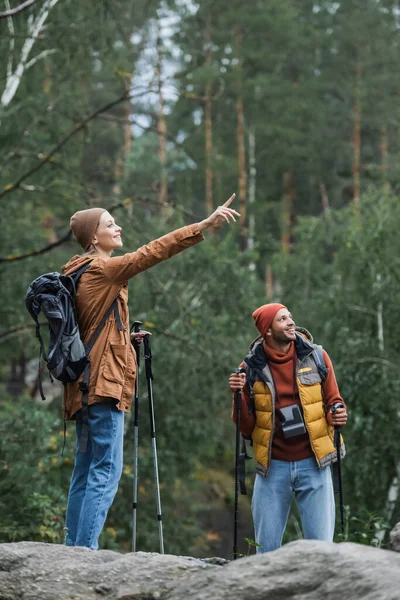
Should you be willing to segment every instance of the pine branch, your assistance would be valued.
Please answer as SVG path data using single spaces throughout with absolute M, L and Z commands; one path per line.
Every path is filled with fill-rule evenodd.
M 86 127 L 86 125 L 100 114 L 109 110 L 118 104 L 127 100 L 130 98 L 130 91 L 126 90 L 120 97 L 95 111 L 74 127 L 39 163 L 22 175 L 19 178 L 16 182 L 6 185 L 0 193 L 0 198 L 6 195 L 6 194 L 19 188 L 21 183 L 40 169 L 44 165 L 51 160 L 54 155 L 77 133 Z
M 36 2 L 36 0 L 27 0 L 20 5 L 12 9 L 10 9 L 4 12 L 0 13 L 0 18 L 5 18 L 13 16 L 21 12 Z

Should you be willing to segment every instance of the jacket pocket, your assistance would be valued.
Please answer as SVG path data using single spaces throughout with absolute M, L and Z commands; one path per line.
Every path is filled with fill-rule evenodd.
M 104 361 L 101 375 L 109 381 L 117 383 L 121 385 L 124 383 L 127 360 L 127 346 L 123 344 L 110 343 L 106 351 L 105 361 Z
M 322 383 L 321 382 L 321 378 L 318 372 L 301 372 L 299 371 L 297 375 L 298 378 L 301 384 L 309 386 Z

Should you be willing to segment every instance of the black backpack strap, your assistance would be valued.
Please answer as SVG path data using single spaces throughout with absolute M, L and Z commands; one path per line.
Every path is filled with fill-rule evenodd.
M 71 281 L 72 289 L 69 289 L 69 285 L 68 287 L 69 291 L 71 294 L 73 298 L 74 298 L 79 280 L 81 276 L 90 266 L 92 261 L 88 261 L 90 262 L 85 263 L 82 267 L 72 273 L 68 276 L 64 276 L 64 282 L 68 281 L 68 279 L 70 283 Z
M 42 401 L 45 401 L 46 399 L 43 388 L 41 374 L 41 360 L 42 350 L 40 347 L 39 351 L 38 368 L 38 378 L 37 383 L 38 381 L 38 386 Z
M 32 316 L 36 324 L 35 333 L 40 345 L 39 358 L 39 368 L 40 366 L 40 359 L 42 355 L 44 359 L 46 362 L 47 360 L 47 355 L 46 353 L 43 339 L 40 333 L 40 324 L 36 315 L 32 312 L 31 311 L 31 316 Z
M 82 406 L 81 411 L 82 425 L 82 429 L 79 441 L 79 452 L 86 452 L 89 433 L 89 423 L 88 419 L 89 415 L 88 408 L 89 381 L 90 375 L 90 361 L 86 366 L 84 371 L 82 380 L 79 383 L 79 388 L 82 393 Z
M 245 482 L 246 472 L 246 460 L 251 460 L 251 457 L 247 453 L 246 443 L 243 435 L 242 438 L 242 442 L 241 451 L 239 457 L 239 477 L 240 491 L 242 495 L 247 495 L 246 480 Z
M 86 356 L 88 356 L 98 338 L 100 333 L 109 317 L 112 311 L 114 310 L 116 316 L 117 326 L 121 323 L 119 314 L 117 297 L 115 299 L 105 314 L 102 319 L 91 338 L 87 344 L 85 344 Z M 118 314 L 118 319 L 117 317 Z
M 123 329 L 121 320 L 118 307 L 118 303 L 116 299 L 114 302 L 114 310 L 115 318 L 117 325 L 118 331 L 122 331 Z
M 89 433 L 89 414 L 88 407 L 89 391 L 90 369 L 90 360 L 84 370 L 82 379 L 79 383 L 79 388 L 82 393 L 82 407 L 81 411 L 82 419 L 82 429 L 79 442 L 79 452 L 86 452 Z M 113 311 L 114 311 L 118 328 L 120 331 L 122 328 L 118 306 L 118 300 L 116 297 L 112 304 L 103 317 L 90 340 L 85 346 L 86 356 L 88 356 L 100 334 L 106 322 Z

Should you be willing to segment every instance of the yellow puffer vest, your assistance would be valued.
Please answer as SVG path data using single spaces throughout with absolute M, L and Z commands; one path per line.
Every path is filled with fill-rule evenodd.
M 309 436 L 312 449 L 320 468 L 324 467 L 337 460 L 337 453 L 334 443 L 334 428 L 328 425 L 325 415 L 325 410 L 322 389 L 322 379 L 317 365 L 318 359 L 314 359 L 313 354 L 317 346 L 310 343 L 297 333 L 296 348 L 298 359 L 296 371 L 297 383 L 304 416 L 305 423 Z M 266 477 L 271 458 L 272 437 L 274 429 L 275 402 L 276 394 L 271 372 L 263 350 L 263 340 L 256 342 L 245 359 L 247 378 L 251 383 L 254 394 L 254 406 L 256 421 L 252 436 L 257 472 Z M 341 456 L 345 456 L 345 449 L 342 439 Z

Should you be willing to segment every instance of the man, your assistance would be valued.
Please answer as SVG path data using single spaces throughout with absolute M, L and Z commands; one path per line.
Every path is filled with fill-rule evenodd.
M 311 335 L 305 330 L 297 330 L 291 314 L 285 305 L 274 303 L 261 306 L 253 314 L 256 326 L 261 335 L 252 345 L 241 366 L 245 368 L 245 373 L 230 375 L 229 382 L 232 393 L 241 388 L 245 400 L 242 404 L 240 426 L 242 434 L 252 437 L 257 471 L 252 500 L 252 509 L 258 553 L 271 551 L 280 547 L 287 522 L 292 498 L 294 493 L 302 524 L 304 538 L 333 541 L 335 517 L 334 493 L 329 465 L 338 459 L 333 441 L 335 426 L 344 426 L 347 420 L 346 407 L 339 392 L 330 358 L 326 352 L 312 343 Z M 235 409 L 232 420 L 236 421 Z

